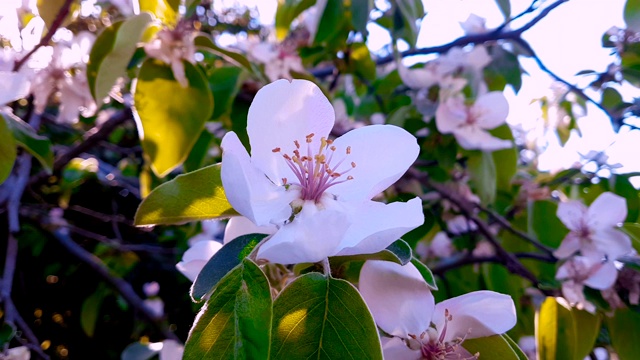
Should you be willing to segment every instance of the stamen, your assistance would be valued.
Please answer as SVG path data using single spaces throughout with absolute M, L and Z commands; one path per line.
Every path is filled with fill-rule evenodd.
M 356 163 L 355 162 L 351 162 L 352 169 L 353 168 L 357 167 L 356 166 Z
M 348 145 L 346 149 L 346 153 L 347 155 L 351 154 L 351 147 L 349 146 Z
M 272 152 L 276 153 L 281 151 L 281 148 L 279 147 L 277 147 L 273 149 L 272 148 Z
M 287 179 L 285 176 L 283 179 L 282 177 L 282 181 L 283 185 L 286 185 L 287 183 Z
M 294 143 L 297 149 L 301 148 L 300 147 L 300 145 L 298 141 L 296 140 L 294 140 Z

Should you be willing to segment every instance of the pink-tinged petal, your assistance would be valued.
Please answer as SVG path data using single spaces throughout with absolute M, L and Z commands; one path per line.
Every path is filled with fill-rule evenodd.
M 343 158 L 344 162 L 335 170 L 341 173 L 349 172 L 337 180 L 341 180 L 346 175 L 354 178 L 342 183 L 329 188 L 328 192 L 337 195 L 340 201 L 361 201 L 368 200 L 383 191 L 398 180 L 416 160 L 420 149 L 415 137 L 402 128 L 392 125 L 370 125 L 353 130 L 336 139 L 333 144 L 336 148 L 331 164 L 337 164 Z
M 594 270 L 591 276 L 584 281 L 584 284 L 592 288 L 600 290 L 604 290 L 610 288 L 616 281 L 618 275 L 618 271 L 612 261 L 607 261 L 609 262 L 594 265 L 595 272 Z
M 569 230 L 574 231 L 578 231 L 582 230 L 583 224 L 585 222 L 587 214 L 587 207 L 582 203 L 578 201 L 574 200 L 570 200 L 559 203 L 557 210 L 557 216 L 561 221 Z
M 424 218 L 422 206 L 422 201 L 417 197 L 405 203 L 399 201 L 388 204 L 371 201 L 366 202 L 359 206 L 354 208 L 350 215 L 351 225 L 346 232 L 338 255 L 349 255 L 375 253 L 384 249 L 405 234 L 424 223 Z
M 196 243 L 186 251 L 183 255 L 182 261 L 176 264 L 176 268 L 186 277 L 193 282 L 202 269 L 209 260 L 222 246 L 222 244 L 216 241 L 210 240 L 204 240 Z
M 249 234 L 266 234 L 268 235 L 273 234 L 277 231 L 277 227 L 274 225 L 258 226 L 246 217 L 242 216 L 237 216 L 229 219 L 226 227 L 224 232 L 223 243 L 225 244 L 234 239 L 241 236 Z
M 405 345 L 404 341 L 399 338 L 395 337 L 393 338 L 387 338 L 381 339 L 382 344 L 383 356 L 384 360 L 418 360 L 422 359 L 420 350 L 412 350 Z
M 398 63 L 398 73 L 403 83 L 410 88 L 415 90 L 426 89 L 438 83 L 442 76 L 436 72 L 434 68 L 428 64 L 423 68 L 411 69 L 408 68 L 401 63 Z
M 502 92 L 495 91 L 479 96 L 470 110 L 472 117 L 476 120 L 476 124 L 481 128 L 486 129 L 492 129 L 505 123 L 507 117 L 509 112 L 509 106 L 507 100 Z
M 381 329 L 390 334 L 404 338 L 409 334 L 419 335 L 429 327 L 434 309 L 434 299 L 429 288 L 417 269 L 410 262 L 404 266 L 395 263 L 383 261 L 366 261 L 361 270 L 358 287 L 373 316 L 376 323 Z
M 314 134 L 313 152 L 317 151 L 321 137 L 327 137 L 335 123 L 335 115 L 333 107 L 317 85 L 307 80 L 278 80 L 261 88 L 257 93 L 249 109 L 247 123 L 247 130 L 250 141 L 252 163 L 264 173 L 276 184 L 282 184 L 282 177 L 292 181 L 295 177 L 283 158 L 283 154 L 291 155 L 296 148 L 293 141 L 298 141 L 301 146 L 301 151 L 304 156 L 307 150 L 306 135 Z M 274 152 L 278 147 L 281 152 Z
M 440 102 L 436 111 L 436 125 L 439 132 L 445 134 L 451 133 L 466 123 L 468 115 L 468 110 L 462 97 L 455 96 L 444 99 L 446 100 Z
M 560 259 L 564 259 L 569 257 L 576 253 L 581 248 L 581 244 L 579 236 L 575 232 L 570 232 L 563 240 L 560 245 L 558 249 L 553 252 L 554 256 Z
M 163 346 L 159 354 L 159 360 L 175 360 L 182 359 L 184 351 L 184 346 L 176 341 L 168 339 L 163 341 Z
M 453 133 L 457 141 L 462 148 L 469 150 L 495 151 L 513 147 L 512 141 L 498 138 L 493 136 L 488 132 L 477 126 L 470 125 L 460 127 L 454 130 Z
M 627 206 L 626 199 L 610 192 L 604 192 L 593 201 L 587 212 L 587 221 L 590 229 L 595 229 L 608 228 L 617 226 L 617 224 L 624 222 L 627 216 Z
M 510 296 L 491 291 L 474 291 L 436 304 L 433 319 L 439 333 L 444 332 L 445 320 L 445 309 L 453 319 L 447 323 L 444 341 L 450 341 L 457 338 L 479 338 L 504 333 L 514 327 L 517 320 L 514 302 Z
M 633 249 L 630 237 L 618 229 L 612 227 L 610 228 L 600 228 L 595 230 L 591 237 L 592 241 L 593 250 L 607 255 L 610 260 L 614 260 L 622 256 L 627 255 L 633 251 Z
M 24 74 L 20 73 L 4 71 L 0 71 L 0 106 L 1 106 L 27 96 L 29 92 L 30 84 L 27 78 Z
M 226 196 L 233 208 L 259 226 L 268 225 L 273 222 L 278 223 L 287 219 L 291 214 L 290 204 L 297 196 L 295 191 L 286 191 L 284 187 L 277 186 L 270 182 L 265 175 L 252 164 L 247 152 L 234 132 L 228 132 L 223 139 L 221 146 L 223 150 L 221 173 L 221 177 Z
M 280 264 L 290 264 L 310 262 L 318 262 L 337 253 L 338 247 L 350 223 L 344 213 L 338 211 L 326 209 L 319 209 L 312 201 L 307 201 L 300 212 L 296 215 L 293 221 L 284 225 L 268 240 L 258 249 L 257 258 Z

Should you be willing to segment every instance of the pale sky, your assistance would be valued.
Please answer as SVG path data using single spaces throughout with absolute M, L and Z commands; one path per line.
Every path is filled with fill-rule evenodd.
M 610 54 L 610 50 L 601 47 L 601 36 L 612 26 L 624 27 L 623 14 L 624 0 L 572 0 L 554 9 L 550 14 L 522 36 L 528 41 L 548 68 L 564 79 L 583 88 L 594 78 L 574 76 L 579 70 L 589 69 L 601 72 L 615 59 Z M 612 131 L 608 118 L 595 106 L 589 105 L 585 116 L 578 121 L 583 136 L 573 133 L 565 147 L 561 147 L 555 137 L 546 135 L 547 151 L 540 158 L 540 169 L 553 171 L 569 167 L 581 158 L 579 154 L 586 154 L 589 150 L 606 151 L 610 163 L 620 163 L 624 165 L 618 172 L 640 171 L 640 157 L 636 155 L 640 138 L 640 131 L 630 131 L 624 128 L 617 135 Z M 464 21 L 470 13 L 486 18 L 488 29 L 500 25 L 504 19 L 494 0 L 423 0 L 427 15 L 423 20 L 417 47 L 439 45 L 449 42 L 464 34 L 459 22 Z M 530 75 L 523 76 L 523 86 L 517 96 L 508 88 L 505 93 L 510 103 L 509 123 L 513 125 L 520 124 L 532 130 L 541 123 L 539 105 L 530 103 L 532 99 L 551 94 L 551 80 L 532 60 L 521 57 L 521 64 Z M 272 25 L 275 14 L 276 0 L 244 0 L 244 4 L 257 7 L 263 23 Z M 390 41 L 388 35 L 373 25 L 370 29 L 369 44 L 372 49 L 379 48 Z M 520 13 L 530 5 L 531 0 L 511 0 L 512 14 Z M 640 96 L 640 91 L 630 86 L 624 86 L 621 91 L 627 100 L 631 101 L 633 96 Z M 512 28 L 517 28 L 537 14 L 536 12 L 512 24 Z M 588 90 L 588 95 L 599 101 L 599 94 Z M 541 8 L 551 4 L 553 0 L 541 1 Z M 223 0 L 222 4 L 233 4 L 239 1 Z

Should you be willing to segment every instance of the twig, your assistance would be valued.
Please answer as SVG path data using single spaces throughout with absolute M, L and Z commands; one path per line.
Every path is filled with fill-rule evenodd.
M 446 261 L 429 268 L 433 273 L 441 276 L 448 271 L 467 265 L 483 263 L 497 263 L 501 264 L 502 260 L 497 256 L 480 256 L 476 257 L 470 255 L 461 257 L 453 261 Z M 535 253 L 514 253 L 514 256 L 519 259 L 533 259 L 549 263 L 550 259 Z
M 13 71 L 18 71 L 26 62 L 40 47 L 48 45 L 55 33 L 62 24 L 65 19 L 69 13 L 70 7 L 74 0 L 66 0 L 64 4 L 63 4 L 47 32 L 47 33 L 36 46 L 23 57 L 14 64 Z
M 177 336 L 165 326 L 161 323 L 159 318 L 149 310 L 140 297 L 135 292 L 129 283 L 122 279 L 111 274 L 109 268 L 98 258 L 78 245 L 60 228 L 52 232 L 58 242 L 81 261 L 86 264 L 104 280 L 109 284 L 132 306 L 162 334 L 167 339 L 179 340 Z
M 37 338 L 31 329 L 26 322 L 21 316 L 17 310 L 11 298 L 4 298 L 5 307 L 6 311 L 13 313 L 15 318 L 14 320 L 22 332 L 22 335 L 29 341 L 26 345 L 30 350 L 36 353 L 43 359 L 48 360 L 50 359 L 48 355 L 44 353 Z

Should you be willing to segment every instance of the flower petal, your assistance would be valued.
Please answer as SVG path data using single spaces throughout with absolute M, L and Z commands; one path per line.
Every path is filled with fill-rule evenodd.
M 370 125 L 350 131 L 335 140 L 333 144 L 336 148 L 331 164 L 335 164 L 343 155 L 344 163 L 335 170 L 342 173 L 348 170 L 353 179 L 331 187 L 328 191 L 338 196 L 340 201 L 361 201 L 370 199 L 384 190 L 394 183 L 403 175 L 416 159 L 420 150 L 415 137 L 402 128 L 392 125 Z
M 386 360 L 418 360 L 422 358 L 419 350 L 412 350 L 399 338 L 395 337 L 393 338 L 387 338 L 381 339 L 382 341 L 383 358 Z
M 465 124 L 468 115 L 466 106 L 462 97 L 456 96 L 447 98 L 439 104 L 436 113 L 436 125 L 439 132 L 445 134 L 451 133 L 456 129 Z
M 422 201 L 417 197 L 405 203 L 401 202 L 396 202 L 388 204 L 372 201 L 366 202 L 352 210 L 350 218 L 352 223 L 346 232 L 338 255 L 349 255 L 375 253 L 384 249 L 403 235 L 424 223 L 424 217 L 422 207 Z
M 223 139 L 221 146 L 223 150 L 221 173 L 222 183 L 228 200 L 235 210 L 249 219 L 259 226 L 269 225 L 273 221 L 277 223 L 284 221 L 291 215 L 290 202 L 298 196 L 295 191 L 286 191 L 284 187 L 277 186 L 270 182 L 261 171 L 251 164 L 248 153 L 234 132 L 228 132 Z
M 184 346 L 176 341 L 174 340 L 168 339 L 163 341 L 163 346 L 159 354 L 159 360 L 171 360 L 182 359 L 184 351 Z
M 0 106 L 1 106 L 27 96 L 29 92 L 30 84 L 27 78 L 24 74 L 20 73 L 5 71 L 0 71 Z
M 265 86 L 259 90 L 249 108 L 247 123 L 247 130 L 250 141 L 252 163 L 264 173 L 272 181 L 280 186 L 284 177 L 290 180 L 295 177 L 282 157 L 283 154 L 291 154 L 296 148 L 293 141 L 297 141 L 305 148 L 305 137 L 310 134 L 315 134 L 314 139 L 319 143 L 320 138 L 328 136 L 335 122 L 335 112 L 329 101 L 317 85 L 307 80 L 279 80 Z M 273 152 L 275 148 L 280 148 L 282 152 Z M 313 151 L 318 150 L 314 145 Z
M 596 229 L 591 238 L 594 249 L 593 250 L 597 252 L 606 254 L 609 259 L 614 260 L 624 255 L 631 253 L 633 249 L 630 237 L 624 233 L 614 228 Z
M 509 112 L 509 105 L 503 93 L 498 91 L 494 91 L 485 94 L 478 97 L 476 101 L 469 111 L 476 120 L 476 124 L 483 129 L 492 129 L 505 123 L 507 117 Z
M 513 143 L 509 140 L 501 139 L 493 136 L 488 132 L 475 125 L 470 125 L 457 128 L 453 132 L 454 136 L 461 147 L 468 150 L 494 151 L 513 147 Z
M 565 201 L 559 203 L 557 210 L 557 216 L 561 221 L 569 230 L 574 231 L 580 231 L 583 223 L 586 219 L 587 213 L 587 209 L 585 205 L 579 201 L 573 200 Z
M 445 342 L 458 338 L 479 338 L 504 333 L 514 327 L 517 321 L 514 302 L 510 296 L 491 291 L 474 291 L 436 304 L 433 321 L 440 333 L 444 330 L 446 309 L 453 319 L 446 324 Z
M 204 240 L 196 243 L 186 251 L 183 255 L 182 261 L 176 264 L 176 268 L 186 277 L 193 282 L 202 269 L 209 260 L 222 246 L 222 244 L 216 241 L 210 240 Z
M 309 262 L 317 262 L 336 254 L 339 246 L 350 223 L 344 213 L 338 211 L 326 209 L 320 209 L 311 201 L 307 201 L 300 212 L 296 215 L 293 221 L 284 225 L 268 240 L 258 249 L 257 258 L 269 260 L 271 262 L 283 264 L 291 264 Z
M 404 338 L 409 334 L 419 335 L 429 327 L 434 308 L 434 299 L 429 288 L 417 269 L 410 262 L 404 266 L 395 263 L 383 261 L 366 261 L 361 270 L 358 286 L 361 294 L 368 306 L 378 326 L 387 333 Z
M 225 244 L 238 237 L 249 234 L 265 234 L 269 235 L 274 233 L 277 231 L 277 227 L 274 225 L 258 226 L 246 217 L 242 216 L 237 216 L 229 219 L 226 227 L 224 232 L 223 243 Z
M 412 89 L 417 90 L 429 88 L 439 82 L 441 75 L 437 73 L 435 67 L 431 66 L 427 63 L 424 68 L 410 69 L 408 68 L 400 62 L 397 67 L 400 78 L 405 85 Z
M 603 290 L 610 288 L 616 281 L 618 275 L 618 271 L 612 261 L 607 262 L 602 264 L 596 264 L 598 267 L 596 271 L 594 271 L 592 275 L 584 281 L 584 284 L 594 289 Z
M 587 223 L 591 229 L 595 229 L 615 227 L 620 223 L 624 222 L 627 216 L 627 206 L 626 199 L 610 192 L 604 192 L 594 200 L 587 211 Z
M 563 240 L 557 250 L 554 251 L 554 256 L 560 259 L 564 259 L 569 257 L 577 252 L 581 247 L 580 237 L 574 232 L 569 232 Z

